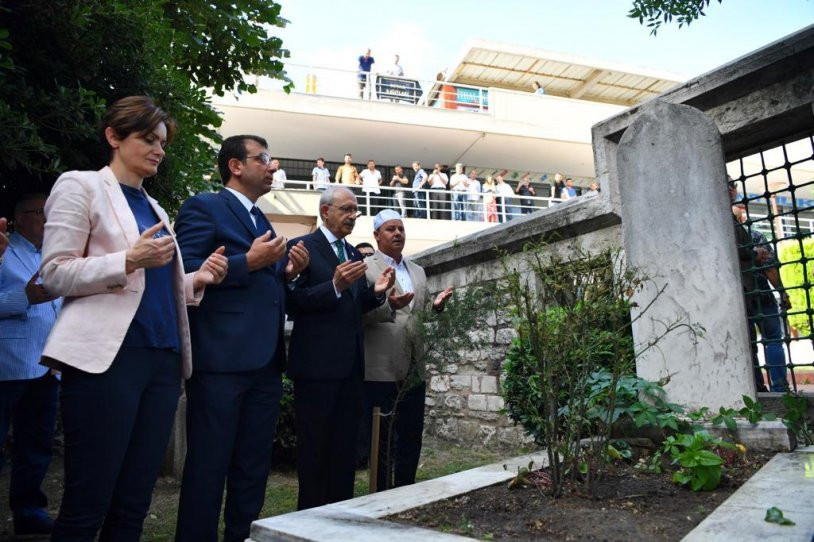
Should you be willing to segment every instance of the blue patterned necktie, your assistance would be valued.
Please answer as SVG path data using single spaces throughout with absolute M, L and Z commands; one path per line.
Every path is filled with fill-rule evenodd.
M 344 249 L 344 244 L 342 240 L 338 240 L 334 242 L 335 247 L 336 245 L 338 259 L 340 264 L 345 262 L 347 260 Z

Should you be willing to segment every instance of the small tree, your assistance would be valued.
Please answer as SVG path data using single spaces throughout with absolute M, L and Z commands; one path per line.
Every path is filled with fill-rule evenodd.
M 388 489 L 394 486 L 392 462 L 395 424 L 400 405 L 408 392 L 427 378 L 427 365 L 442 372 L 449 364 L 458 363 L 469 355 L 494 344 L 494 334 L 490 331 L 489 321 L 495 317 L 497 288 L 495 282 L 477 282 L 472 285 L 456 289 L 453 297 L 448 300 L 442 312 L 436 312 L 431 306 L 434 296 L 430 296 L 429 305 L 415 311 L 415 326 L 408 329 L 407 345 L 413 353 L 405 378 L 399 383 L 392 411 L 381 413 L 388 437 L 379 453 L 387 474 L 386 487 L 377 489 Z
M 634 372 L 635 357 L 630 312 L 635 305 L 631 299 L 649 280 L 636 270 L 627 267 L 620 252 L 608 251 L 591 256 L 576 250 L 566 259 L 547 254 L 545 245 L 528 245 L 523 252 L 524 271 L 519 271 L 504 260 L 506 274 L 504 291 L 518 336 L 509 352 L 503 389 L 510 417 L 525 428 L 548 453 L 552 495 L 561 496 L 565 479 L 585 476 L 593 490 L 606 462 L 612 425 L 624 414 L 643 422 L 676 423 L 659 420 L 658 413 L 681 408 L 664 402 L 651 384 L 628 376 Z M 682 321 L 665 323 L 664 335 L 680 327 L 687 327 L 693 335 L 699 330 Z M 583 448 L 580 441 L 590 435 L 590 446 Z M 651 303 L 638 312 L 637 319 L 643 317 Z M 645 348 L 657 347 L 656 340 L 648 343 Z M 660 403 L 653 410 L 646 401 Z

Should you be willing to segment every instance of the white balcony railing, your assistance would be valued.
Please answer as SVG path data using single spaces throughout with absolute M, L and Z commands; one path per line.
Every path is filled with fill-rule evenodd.
M 432 189 L 423 189 L 415 191 L 410 187 L 399 187 L 379 186 L 380 193 L 365 192 L 365 187 L 358 185 L 349 185 L 348 187 L 356 193 L 360 214 L 372 216 L 387 207 L 398 211 L 405 217 L 440 220 L 455 220 L 479 222 L 505 222 L 529 213 L 552 206 L 565 200 L 559 198 L 513 195 L 504 197 L 490 193 L 470 193 L 459 191 Z M 310 181 L 286 180 L 284 192 L 315 192 Z
M 375 72 L 371 73 L 309 65 L 286 63 L 286 69 L 289 77 L 294 83 L 293 92 L 325 96 L 380 101 L 424 107 L 467 111 L 481 113 L 487 112 L 489 107 L 489 92 L 487 88 L 448 82 L 440 80 L 427 80 L 389 75 Z M 254 83 L 261 89 L 281 89 L 282 82 L 258 76 Z

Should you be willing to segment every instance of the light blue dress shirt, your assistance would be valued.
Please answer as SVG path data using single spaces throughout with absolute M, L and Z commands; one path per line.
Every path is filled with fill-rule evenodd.
M 41 260 L 41 253 L 37 248 L 20 234 L 14 233 L 9 236 L 9 244 L 0 267 L 0 381 L 32 379 L 43 376 L 49 369 L 39 364 L 40 358 L 47 338 L 61 308 L 62 298 L 31 306 L 25 292 L 25 287 L 33 275 L 38 272 Z

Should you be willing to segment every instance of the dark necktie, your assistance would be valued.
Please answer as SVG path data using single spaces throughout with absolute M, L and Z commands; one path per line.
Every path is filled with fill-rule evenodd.
M 257 206 L 252 206 L 250 214 L 254 216 L 255 220 L 255 229 L 259 235 L 263 235 L 267 230 L 265 218 L 263 214 Z
M 333 243 L 337 249 L 337 254 L 340 264 L 345 262 L 347 260 L 344 248 L 344 244 L 342 240 L 338 240 Z

